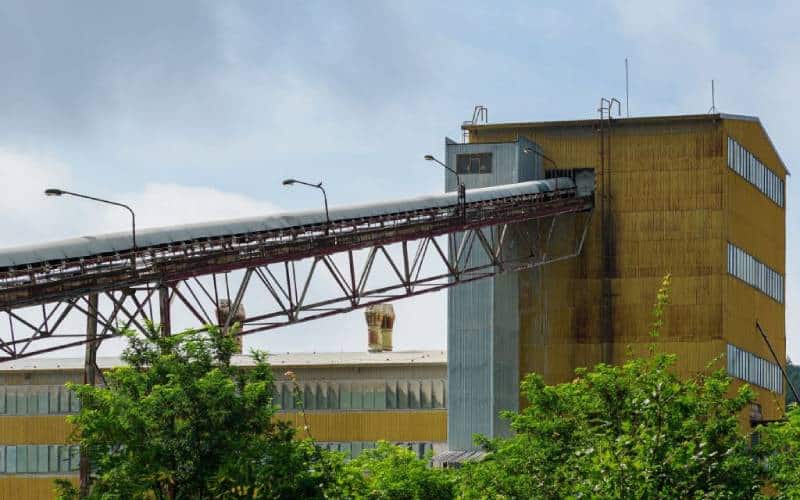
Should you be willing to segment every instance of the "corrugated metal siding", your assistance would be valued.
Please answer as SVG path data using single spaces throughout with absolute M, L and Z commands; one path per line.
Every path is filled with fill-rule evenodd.
M 74 393 L 59 385 L 2 385 L 0 389 L 0 415 L 26 415 L 49 414 L 67 414 L 77 412 L 80 407 L 80 402 Z
M 602 172 L 598 172 L 597 200 L 608 194 L 615 228 L 612 254 L 614 274 L 610 276 L 614 339 L 618 342 L 647 342 L 654 296 L 662 276 L 668 272 L 673 273 L 673 298 L 679 305 L 674 313 L 670 310 L 664 336 L 690 340 L 700 326 L 706 338 L 719 338 L 722 330 L 713 322 L 720 317 L 721 297 L 710 292 L 724 270 L 724 260 L 717 262 L 722 235 L 720 160 L 723 156 L 720 129 L 711 123 L 689 123 L 684 124 L 617 127 L 612 131 L 610 164 L 611 192 L 603 192 Z M 521 275 L 521 372 L 541 372 L 549 382 L 570 380 L 575 367 L 595 364 L 602 359 L 600 327 L 601 281 L 603 274 L 600 225 L 595 217 L 580 258 Z M 563 168 L 599 167 L 599 138 L 592 126 L 505 131 L 505 136 L 521 134 L 534 141 Z M 501 141 L 501 134 L 479 135 L 478 140 Z
M 419 441 L 438 442 L 447 440 L 447 412 L 443 410 L 424 410 L 412 411 L 374 411 L 306 412 L 305 420 L 300 412 L 279 413 L 276 418 L 291 422 L 302 431 L 306 421 L 314 438 L 321 442 L 344 441 L 375 441 L 379 440 L 400 441 Z
M 76 475 L 60 475 L 56 476 L 42 477 L 10 476 L 0 477 L 0 499 L 27 500 L 38 500 L 55 498 L 55 494 L 54 479 L 59 478 L 70 480 L 74 485 L 78 486 L 78 479 Z
M 602 172 L 598 172 L 596 200 L 609 194 L 614 226 L 614 274 L 610 276 L 613 311 L 614 360 L 624 360 L 627 344 L 642 352 L 649 341 L 652 303 L 661 277 L 669 271 L 673 276 L 672 302 L 660 343 L 664 349 L 678 354 L 681 373 L 701 371 L 709 360 L 726 352 L 724 338 L 765 358 L 769 353 L 753 326 L 758 318 L 783 360 L 785 343 L 783 306 L 726 273 L 726 244 L 730 240 L 781 274 L 785 269 L 785 211 L 726 165 L 728 134 L 783 179 L 779 158 L 758 121 L 729 119 L 660 122 L 656 119 L 625 125 L 624 120 L 613 123 L 610 192 L 603 191 Z M 520 372 L 537 371 L 550 383 L 571 380 L 575 367 L 595 364 L 603 358 L 599 332 L 602 269 L 600 224 L 595 218 L 580 258 L 520 275 Z M 470 131 L 471 141 L 500 142 L 522 135 L 536 142 L 561 168 L 600 167 L 599 137 L 592 123 L 528 127 L 523 124 Z M 765 419 L 777 415 L 769 395 L 759 392 Z
M 785 275 L 785 208 L 779 207 L 754 186 L 726 165 L 724 169 L 725 241 L 721 245 L 724 251 L 728 241 L 742 249 L 778 273 Z M 724 312 L 723 316 L 725 337 L 728 342 L 769 361 L 775 362 L 768 348 L 755 329 L 755 321 L 759 322 L 768 336 L 781 364 L 785 359 L 785 307 L 763 293 L 729 274 L 724 281 Z M 758 123 L 736 120 L 723 120 L 723 134 L 732 138 L 785 182 L 786 178 L 781 163 L 768 139 L 763 133 Z M 775 399 L 766 391 L 759 391 L 759 400 L 765 420 L 781 417 L 783 398 L 778 398 L 782 407 L 776 407 Z
M 448 390 L 449 396 L 448 445 L 451 450 L 468 450 L 474 448 L 473 435 L 477 433 L 494 436 L 508 432 L 507 424 L 498 417 L 499 410 L 518 408 L 518 344 L 519 320 L 516 312 L 518 305 L 518 275 L 514 273 L 460 285 L 448 290 Z M 533 143 L 524 139 L 516 143 L 488 144 L 447 144 L 447 164 L 452 167 L 456 165 L 456 155 L 467 153 L 492 153 L 493 166 L 492 173 L 461 175 L 466 188 L 471 188 L 525 181 L 543 177 L 541 156 L 522 153 L 525 147 L 539 148 Z M 469 262 L 476 265 L 490 263 L 487 255 L 478 251 L 470 255 Z M 455 175 L 445 172 L 445 189 L 450 192 L 457 188 Z M 463 238 L 460 234 L 454 236 L 457 248 Z M 488 231 L 483 231 L 488 240 L 497 237 Z
M 58 444 L 54 445 L 0 445 L 0 474 L 53 474 L 74 472 L 79 470 L 80 458 L 80 447 L 76 445 L 67 445 Z
M 304 381 L 297 381 L 297 390 L 301 392 L 305 410 L 333 410 L 337 409 L 350 410 L 425 409 L 446 409 L 446 379 L 428 379 L 416 380 L 402 379 L 400 380 L 380 380 L 370 381 L 358 380 L 330 381 L 326 380 Z M 276 402 L 283 410 L 291 410 L 296 408 L 294 391 L 295 383 L 286 381 L 276 383 Z
M 0 416 L 0 444 L 10 445 L 15 444 L 58 444 L 67 442 L 73 429 L 72 425 L 68 424 L 64 416 L 37 415 L 35 416 Z

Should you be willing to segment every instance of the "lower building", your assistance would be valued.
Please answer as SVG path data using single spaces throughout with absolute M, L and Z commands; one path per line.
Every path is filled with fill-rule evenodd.
M 413 352 L 341 353 L 304 354 L 300 353 L 272 355 L 269 359 L 276 376 L 276 404 L 280 406 L 279 418 L 295 422 L 300 429 L 307 421 L 310 435 L 324 447 L 345 452 L 353 456 L 383 440 L 405 445 L 422 455 L 430 450 L 437 453 L 444 449 L 447 441 L 447 381 L 446 354 L 443 350 Z M 72 426 L 66 422 L 66 416 L 78 412 L 80 405 L 76 397 L 64 387 L 66 382 L 83 382 L 83 361 L 79 359 L 34 359 L 0 365 L 0 498 L 28 499 L 53 498 L 54 479 L 61 477 L 77 482 L 80 457 L 79 447 L 71 443 Z M 97 363 L 102 370 L 121 365 L 120 358 L 100 358 Z M 295 403 L 295 382 L 301 393 L 306 415 L 305 422 Z M 250 356 L 235 356 L 233 362 L 241 367 L 253 364 Z M 286 372 L 293 372 L 296 382 L 290 380 Z

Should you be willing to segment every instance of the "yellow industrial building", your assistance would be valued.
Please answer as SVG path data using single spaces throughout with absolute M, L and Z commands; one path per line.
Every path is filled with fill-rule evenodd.
M 471 143 L 510 143 L 523 139 L 540 147 L 547 170 L 594 169 L 596 181 L 595 212 L 580 256 L 520 274 L 518 288 L 518 379 L 530 372 L 542 373 L 550 384 L 570 380 L 576 367 L 623 362 L 630 353 L 644 353 L 649 343 L 655 294 L 664 275 L 672 275 L 671 305 L 666 309 L 666 323 L 658 342 L 662 350 L 678 354 L 678 368 L 685 376 L 704 370 L 714 359 L 740 382 L 748 382 L 758 391 L 758 405 L 751 410 L 751 420 L 772 420 L 782 416 L 784 386 L 778 365 L 756 329 L 756 321 L 763 327 L 781 364 L 785 358 L 785 182 L 788 172 L 758 118 L 720 114 L 705 115 L 500 124 L 463 125 Z M 344 354 L 284 354 L 270 357 L 279 382 L 277 389 L 282 418 L 299 421 L 285 372 L 292 370 L 302 388 L 312 436 L 324 446 L 353 454 L 381 439 L 407 444 L 420 452 L 445 450 L 448 439 L 448 353 L 442 352 L 367 352 Z M 78 403 L 62 384 L 82 380 L 82 360 L 31 359 L 0 364 L 0 498 L 51 498 L 53 477 L 77 479 L 78 448 L 69 445 L 70 427 L 64 417 L 78 409 Z M 101 369 L 117 365 L 118 359 L 99 359 Z M 252 361 L 243 355 L 234 361 L 245 366 Z M 567 225 L 561 231 L 577 230 Z
M 734 377 L 750 383 L 758 392 L 758 407 L 753 408 L 753 419 L 771 420 L 782 416 L 784 390 L 779 367 L 757 330 L 756 321 L 763 327 L 781 364 L 785 363 L 785 182 L 789 172 L 758 118 L 721 114 L 526 123 L 464 125 L 470 143 L 510 142 L 522 137 L 537 144 L 549 160 L 546 169 L 594 168 L 596 176 L 596 211 L 581 255 L 520 276 L 519 373 L 539 372 L 551 383 L 571 380 L 575 368 L 603 362 L 618 363 L 626 359 L 629 347 L 633 353 L 644 353 L 649 343 L 655 294 L 664 275 L 672 275 L 671 305 L 666 309 L 666 324 L 658 343 L 663 351 L 678 354 L 678 369 L 685 375 L 701 372 L 715 358 Z

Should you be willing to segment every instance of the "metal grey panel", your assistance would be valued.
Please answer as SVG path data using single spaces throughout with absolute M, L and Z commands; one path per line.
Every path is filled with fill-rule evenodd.
M 349 385 L 350 384 L 342 384 L 340 387 L 340 396 L 339 400 L 341 409 L 352 409 L 351 391 Z
M 140 248 L 177 243 L 203 238 L 229 236 L 251 232 L 273 230 L 291 227 L 325 223 L 325 211 L 313 211 L 295 212 L 268 216 L 233 219 L 224 221 L 194 224 L 169 227 L 143 229 L 137 232 L 137 242 Z M 48 243 L 10 248 L 0 252 L 0 268 L 49 261 L 85 257 L 92 255 L 130 250 L 132 246 L 130 232 L 120 232 L 101 235 L 76 238 Z M 456 193 L 444 193 L 382 203 L 336 207 L 330 210 L 330 220 L 346 220 L 455 205 L 457 201 Z M 510 184 L 467 191 L 466 201 L 481 201 L 553 190 L 553 180 L 517 183 L 513 175 L 495 170 L 492 174 L 466 175 L 467 188 L 485 186 L 491 180 L 493 184 Z M 506 148 L 496 148 L 499 161 L 505 162 L 518 154 Z M 559 185 L 568 185 L 572 182 L 567 178 L 559 180 Z M 530 180 L 527 173 L 520 180 Z
M 59 408 L 61 413 L 68 413 L 70 408 L 69 401 L 70 391 L 64 387 L 59 388 L 59 403 L 60 401 Z
M 500 412 L 506 410 L 518 410 L 519 406 L 519 291 L 519 273 L 506 273 L 495 276 L 495 295 L 494 304 L 492 346 L 492 436 L 508 435 L 511 431 L 508 422 L 500 417 Z
M 80 458 L 80 447 L 77 445 L 73 446 L 69 446 L 70 470 L 75 471 L 79 470 Z
M 17 388 L 16 397 L 16 414 L 24 415 L 28 413 L 28 404 L 27 393 L 26 388 L 23 386 Z
M 38 400 L 38 414 L 45 414 L 50 413 L 49 402 L 49 386 L 40 386 L 38 392 L 37 396 Z
M 21 473 L 28 472 L 28 456 L 28 448 L 24 445 L 19 445 L 14 447 L 16 451 L 16 472 Z
M 375 404 L 374 408 L 382 410 L 387 408 L 387 383 L 383 383 L 375 389 Z
M 448 377 L 447 384 L 448 402 L 448 449 L 453 450 L 474 450 L 473 435 L 477 433 L 492 436 L 508 433 L 507 425 L 497 415 L 503 409 L 518 409 L 519 362 L 518 357 L 518 273 L 510 273 L 492 278 L 468 283 L 448 289 Z M 537 145 L 523 138 L 514 143 L 476 144 L 446 144 L 448 166 L 455 166 L 456 154 L 472 152 L 492 152 L 493 164 L 492 173 L 462 175 L 461 179 L 468 188 L 528 181 L 543 177 L 541 155 L 522 153 L 527 146 L 539 152 Z M 551 179 L 533 182 L 544 191 L 553 190 L 557 181 L 560 186 L 572 186 L 572 181 Z M 473 253 L 469 259 L 471 264 L 489 264 L 489 258 L 483 253 Z M 447 173 L 445 182 L 448 192 L 457 188 L 454 174 Z M 457 246 L 463 235 L 455 235 Z M 485 235 L 491 239 L 492 235 L 486 230 Z
M 68 472 L 70 469 L 70 446 L 64 445 L 59 447 L 59 472 Z
M 34 473 L 38 471 L 38 445 L 27 445 L 27 472 Z
M 452 450 L 466 450 L 474 448 L 472 437 L 475 433 L 491 435 L 491 381 L 492 311 L 491 302 L 494 292 L 494 280 L 486 279 L 465 284 L 449 289 L 448 296 L 448 390 L 450 397 L 448 408 L 448 447 Z
M 16 454 L 17 446 L 5 446 L 5 452 L 6 464 L 5 471 L 12 474 L 17 472 L 17 452 Z
M 36 471 L 40 473 L 47 473 L 49 468 L 49 460 L 48 445 L 37 445 L 37 467 Z
M 48 466 L 49 472 L 59 472 L 59 464 L 58 445 L 49 445 L 48 448 Z
M 9 388 L 7 392 L 6 405 L 6 414 L 13 415 L 17 413 L 17 399 L 15 391 L 13 388 Z
M 51 386 L 49 389 L 49 407 L 50 413 L 61 413 L 61 410 L 59 408 L 59 392 L 61 388 L 57 386 Z

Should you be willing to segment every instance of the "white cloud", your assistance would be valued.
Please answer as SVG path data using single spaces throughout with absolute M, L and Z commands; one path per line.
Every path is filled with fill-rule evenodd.
M 0 182 L 2 189 L 0 200 L 0 247 L 30 243 L 67 236 L 71 232 L 77 229 L 77 207 L 56 207 L 53 200 L 44 196 L 43 191 L 49 187 L 62 187 L 69 184 L 71 177 L 68 169 L 58 161 L 45 155 L 8 149 L 0 149 Z
M 119 199 L 126 199 L 135 209 L 139 227 L 152 227 L 182 224 L 271 214 L 278 211 L 278 207 L 272 203 L 255 199 L 235 193 L 224 192 L 213 188 L 188 186 L 173 184 L 152 183 L 146 185 L 142 191 L 118 195 Z
M 49 186 L 83 193 L 79 181 L 67 166 L 48 156 L 0 149 L 0 179 L 3 185 L 3 194 L 0 198 L 0 248 L 30 243 L 39 243 L 86 234 L 98 234 L 114 231 L 126 231 L 130 226 L 129 214 L 119 208 L 73 198 L 51 198 L 44 196 L 43 191 Z M 141 191 L 113 190 L 106 192 L 84 192 L 87 194 L 128 204 L 135 210 L 138 227 L 150 227 L 190 223 L 275 213 L 279 207 L 272 203 L 212 188 L 163 183 L 148 183 Z

